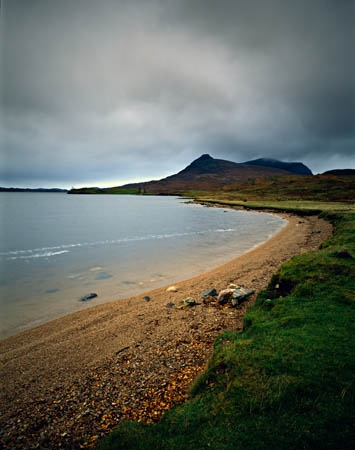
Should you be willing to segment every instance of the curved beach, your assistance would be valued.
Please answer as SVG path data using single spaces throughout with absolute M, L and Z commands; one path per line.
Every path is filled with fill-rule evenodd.
M 177 395 L 176 401 L 182 400 L 188 383 L 202 368 L 209 355 L 212 341 L 222 330 L 240 330 L 245 309 L 254 301 L 255 295 L 236 309 L 208 307 L 202 304 L 193 308 L 181 310 L 166 305 L 170 302 L 177 304 L 187 296 L 199 300 L 202 291 L 212 287 L 220 290 L 233 283 L 258 291 L 266 286 L 272 274 L 276 272 L 279 266 L 296 254 L 315 249 L 332 233 L 330 224 L 316 217 L 301 218 L 290 215 L 283 215 L 288 221 L 288 225 L 262 245 L 217 268 L 193 278 L 177 283 L 178 292 L 166 292 L 166 286 L 146 293 L 152 301 L 146 302 L 140 295 L 96 306 L 58 319 L 0 341 L 1 375 L 1 427 L 3 431 L 0 439 L 5 448 L 59 448 L 76 448 L 90 446 L 113 426 L 126 418 L 139 418 L 150 421 L 152 415 L 140 416 L 136 411 L 141 411 L 143 399 L 147 399 L 147 391 L 153 394 L 163 386 L 168 387 L 173 380 Z M 183 368 L 188 377 L 180 380 L 179 374 Z M 103 425 L 103 417 L 108 418 Z

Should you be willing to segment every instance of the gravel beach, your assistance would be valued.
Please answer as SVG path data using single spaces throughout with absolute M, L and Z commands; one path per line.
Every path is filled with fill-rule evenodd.
M 178 292 L 167 292 L 167 286 L 136 296 L 99 305 L 58 319 L 0 341 L 1 382 L 0 397 L 1 418 L 0 427 L 0 446 L 7 449 L 48 448 L 80 448 L 91 447 L 121 421 L 128 418 L 150 422 L 157 420 L 166 410 L 185 399 L 187 387 L 203 368 L 211 352 L 211 345 L 215 337 L 224 330 L 241 330 L 243 316 L 247 307 L 254 301 L 256 293 L 237 308 L 209 306 L 202 303 L 201 292 L 210 288 L 225 289 L 231 283 L 258 291 L 264 288 L 279 266 L 296 254 L 315 249 L 331 234 L 331 225 L 315 216 L 301 218 L 290 215 L 281 215 L 288 220 L 288 225 L 265 243 L 237 258 L 217 268 L 193 278 L 175 284 Z M 200 304 L 182 310 L 177 307 L 186 297 L 193 297 Z

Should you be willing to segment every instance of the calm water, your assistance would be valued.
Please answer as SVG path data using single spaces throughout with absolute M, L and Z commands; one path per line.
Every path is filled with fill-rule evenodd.
M 185 203 L 180 199 L 172 197 L 104 196 L 79 196 L 63 194 L 27 193 L 0 193 L 0 336 L 3 337 L 86 307 L 145 291 L 195 275 L 229 260 L 241 254 L 264 241 L 282 227 L 286 223 L 275 215 L 210 208 Z M 98 293 L 98 297 L 86 303 L 78 302 L 78 298 L 90 292 Z

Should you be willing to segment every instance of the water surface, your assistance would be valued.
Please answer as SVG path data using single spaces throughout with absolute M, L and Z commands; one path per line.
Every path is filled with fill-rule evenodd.
M 1 226 L 0 231 L 0 336 L 3 337 L 77 310 L 107 301 L 128 296 L 196 275 L 206 270 L 217 266 L 243 253 L 264 241 L 281 228 L 286 222 L 271 214 L 229 210 L 221 208 L 209 208 L 187 203 L 175 197 L 89 195 L 88 196 L 45 193 L 0 193 Z M 77 300 L 90 292 L 97 293 L 98 297 L 84 303 Z

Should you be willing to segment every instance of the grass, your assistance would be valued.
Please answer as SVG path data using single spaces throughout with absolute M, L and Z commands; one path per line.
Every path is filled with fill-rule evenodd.
M 251 208 L 270 208 L 309 213 L 316 212 L 334 224 L 334 235 L 322 245 L 320 250 L 296 256 L 281 267 L 271 280 L 266 291 L 260 292 L 254 306 L 249 309 L 244 319 L 243 333 L 223 333 L 214 342 L 214 352 L 204 372 L 191 387 L 189 401 L 167 413 L 156 425 L 131 422 L 123 423 L 98 445 L 100 450 L 123 449 L 263 449 L 295 449 L 344 450 L 354 448 L 355 348 L 354 290 L 355 268 L 354 259 L 337 257 L 337 251 L 345 249 L 355 257 L 355 214 L 353 205 L 289 201 L 280 203 L 260 202 L 241 202 Z

